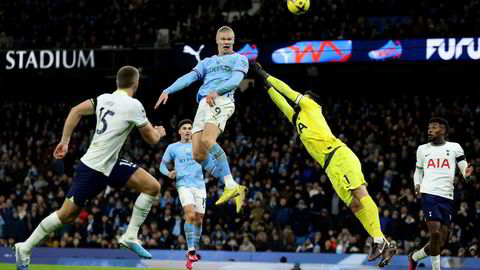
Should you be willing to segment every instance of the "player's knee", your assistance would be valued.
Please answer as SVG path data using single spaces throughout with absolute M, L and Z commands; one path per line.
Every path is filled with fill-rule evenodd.
M 155 179 L 152 177 L 151 181 L 150 179 L 146 184 L 145 183 L 139 191 L 146 194 L 154 197 L 158 197 L 160 195 L 161 187 L 160 183 Z
M 357 188 L 352 190 L 352 194 L 354 197 L 355 198 L 359 200 L 359 201 L 364 197 L 369 195 L 368 192 L 368 191 L 365 186 L 366 185 L 361 185 L 361 186 Z
M 64 211 L 57 211 L 57 215 L 62 224 L 65 225 L 73 223 L 76 217 L 77 216 L 72 213 L 68 213 Z
M 60 211 L 58 211 L 57 214 L 59 219 L 63 225 L 69 224 L 68 221 L 68 217 L 63 214 L 62 215 Z
M 350 206 L 351 211 L 354 213 L 358 212 L 361 208 L 361 205 L 359 200 L 358 200 L 354 197 L 351 202 L 349 208 Z
M 159 195 L 161 190 L 161 186 L 159 182 L 157 181 L 153 181 L 149 188 L 148 193 L 150 195 L 155 197 Z
M 433 242 L 439 244 L 440 244 L 440 242 L 442 238 L 440 231 L 438 230 L 439 231 L 435 231 L 431 232 L 431 239 L 432 239 L 431 243 Z
M 203 224 L 203 217 L 196 216 L 195 221 L 195 225 L 196 223 L 197 227 L 201 227 Z
M 216 143 L 216 139 L 214 138 L 208 137 L 204 135 L 201 140 L 202 144 L 208 149 L 209 149 Z
M 188 223 L 194 223 L 195 221 L 195 213 L 193 212 L 189 212 L 185 213 L 185 218 Z
M 206 160 L 207 156 L 205 154 L 201 153 L 194 152 L 193 154 L 192 152 L 193 159 L 197 162 L 201 164 Z

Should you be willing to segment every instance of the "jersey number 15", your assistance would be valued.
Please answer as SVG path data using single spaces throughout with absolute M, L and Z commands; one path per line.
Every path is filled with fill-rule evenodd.
M 101 106 L 99 116 L 103 126 L 102 127 L 101 129 L 97 129 L 96 132 L 96 133 L 100 135 L 106 131 L 108 125 L 106 117 L 108 116 L 106 115 L 111 115 L 111 116 L 115 115 L 115 112 L 108 110 L 102 115 L 103 111 L 106 108 L 102 107 Z

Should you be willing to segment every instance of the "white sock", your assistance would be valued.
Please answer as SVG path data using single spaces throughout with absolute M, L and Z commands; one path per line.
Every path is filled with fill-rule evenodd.
M 376 238 L 372 239 L 374 240 L 374 243 L 378 243 L 379 244 L 385 242 L 383 241 L 387 241 L 388 244 L 388 242 L 385 238 L 379 237 L 380 238 Z
M 428 256 L 424 250 L 424 248 L 423 248 L 419 250 L 412 255 L 413 260 L 416 262 Z
M 435 270 L 440 270 L 440 255 L 436 255 L 438 256 L 430 256 L 432 265 L 432 269 Z
M 128 239 L 137 239 L 139 229 L 145 220 L 150 210 L 153 203 L 158 197 L 151 196 L 144 193 L 141 193 L 138 197 L 135 203 L 131 218 L 127 230 L 125 234 Z
M 38 245 L 45 237 L 59 228 L 63 226 L 58 216 L 56 211 L 51 214 L 42 220 L 31 235 L 30 236 L 25 242 L 25 246 L 31 250 L 34 246 Z
M 235 187 L 239 184 L 235 182 L 232 175 L 230 174 L 225 176 L 224 175 L 224 180 L 226 188 L 230 189 Z

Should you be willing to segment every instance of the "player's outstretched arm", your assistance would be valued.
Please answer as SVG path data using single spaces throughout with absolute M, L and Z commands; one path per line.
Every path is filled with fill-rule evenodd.
M 160 104 L 164 104 L 167 102 L 169 94 L 177 92 L 187 87 L 199 79 L 199 75 L 196 71 L 192 70 L 192 71 L 184 75 L 176 80 L 173 84 L 163 91 L 157 102 L 155 106 L 155 110 Z
M 265 80 L 268 82 L 279 92 L 285 96 L 290 100 L 298 104 L 302 95 L 298 92 L 290 88 L 287 84 L 280 80 L 272 76 L 270 76 Z
M 254 71 L 261 76 L 269 83 L 279 92 L 285 96 L 289 99 L 297 104 L 299 103 L 297 101 L 301 95 L 300 93 L 295 91 L 288 86 L 287 84 L 280 80 L 272 76 L 265 71 L 258 62 L 254 62 L 250 63 L 250 69 Z
M 68 115 L 64 125 L 62 136 L 61 140 L 54 151 L 54 157 L 57 159 L 62 159 L 68 151 L 68 145 L 72 134 L 74 130 L 78 124 L 83 115 L 90 115 L 95 113 L 94 104 L 95 100 L 91 99 L 92 100 L 87 100 L 79 104 L 71 109 Z
M 268 90 L 268 93 L 270 97 L 275 104 L 283 113 L 288 119 L 291 124 L 292 122 L 293 116 L 295 112 L 286 99 L 279 93 L 275 90 L 275 88 L 270 86 Z
M 315 103 L 312 99 L 303 99 L 303 95 L 296 91 L 290 88 L 287 84 L 280 80 L 274 77 L 269 74 L 262 68 L 260 64 L 256 62 L 252 62 L 250 65 L 250 69 L 254 71 L 264 78 L 266 82 L 270 84 L 279 92 L 285 96 L 290 100 L 296 104 L 299 104 L 301 108 L 314 108 L 319 106 L 319 104 Z

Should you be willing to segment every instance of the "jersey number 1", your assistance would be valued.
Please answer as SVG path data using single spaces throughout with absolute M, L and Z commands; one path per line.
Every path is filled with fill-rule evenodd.
M 111 115 L 111 116 L 115 115 L 115 112 L 108 110 L 102 115 L 102 113 L 105 108 L 101 106 L 99 115 L 100 117 L 100 121 L 101 121 L 103 125 L 101 129 L 98 129 L 96 130 L 97 134 L 101 134 L 105 132 L 107 128 L 108 124 L 106 118 L 107 115 Z

